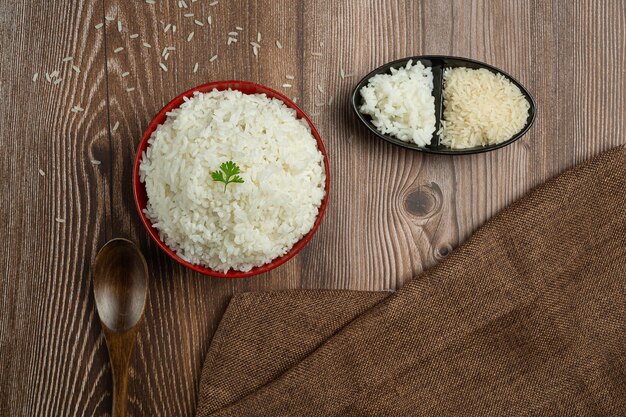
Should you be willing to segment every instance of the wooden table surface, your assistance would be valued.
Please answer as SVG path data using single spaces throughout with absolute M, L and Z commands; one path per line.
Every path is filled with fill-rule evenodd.
M 0 170 L 1 174 L 0 259 L 3 272 L 0 289 L 0 416 L 107 416 L 111 406 L 111 376 L 107 353 L 94 307 L 90 269 L 98 249 L 111 237 L 127 237 L 140 244 L 152 273 L 145 322 L 138 339 L 130 377 L 130 416 L 193 416 L 202 361 L 229 297 L 235 292 L 301 288 L 334 288 L 364 290 L 392 290 L 449 253 L 490 217 L 540 183 L 571 166 L 625 141 L 626 85 L 625 5 L 623 1 L 564 1 L 256 0 L 185 0 L 189 8 L 180 8 L 178 0 L 149 2 L 120 0 L 56 0 L 52 1 L 0 0 Z M 131 170 L 135 149 L 142 133 L 155 113 L 176 95 L 205 81 L 239 79 L 261 83 L 296 98 L 317 125 L 329 151 L 333 187 L 325 220 L 313 240 L 297 257 L 273 272 L 248 279 L 228 280 L 204 277 L 174 263 L 150 241 L 137 216 L 132 197 Z M 451 54 L 485 61 L 513 75 L 536 97 L 539 116 L 529 133 L 520 142 L 492 153 L 460 157 L 428 155 L 402 149 L 376 139 L 359 126 L 348 105 L 349 93 L 358 80 L 372 69 L 397 58 L 423 54 Z M 227 47 L 228 32 L 241 28 L 237 43 Z M 261 32 L 259 57 L 253 56 L 251 44 Z M 165 61 L 161 51 L 169 46 L 174 47 Z M 60 72 L 48 82 L 45 73 Z

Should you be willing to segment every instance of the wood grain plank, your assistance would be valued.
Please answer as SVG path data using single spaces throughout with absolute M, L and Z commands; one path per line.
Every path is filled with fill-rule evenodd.
M 90 298 L 89 261 L 107 234 L 104 218 L 109 209 L 108 203 L 109 185 L 105 172 L 108 152 L 103 36 L 92 27 L 101 18 L 101 3 L 97 1 L 76 2 L 66 1 L 54 2 L 40 8 L 25 2 L 0 2 L 0 46 L 3 51 L 0 67 L 0 84 L 5 105 L 0 113 L 1 172 L 4 184 L 0 190 L 3 216 L 0 222 L 3 235 L 8 237 L 2 245 L 3 278 L 1 282 L 2 306 L 0 325 L 0 362 L 3 366 L 0 381 L 0 415 L 69 415 L 78 407 L 97 408 L 93 396 L 84 395 L 80 388 L 96 378 L 105 365 Z M 47 82 L 44 74 L 59 71 L 57 84 Z M 84 107 L 84 112 L 70 112 L 75 104 Z M 102 159 L 104 164 L 97 166 L 89 163 L 94 159 Z M 40 73 L 37 82 L 32 81 L 34 72 Z M 73 60 L 62 62 L 65 56 L 72 56 Z
M 626 81 L 625 13 L 623 4 L 606 0 L 594 1 L 382 0 L 315 2 L 297 0 L 187 1 L 188 9 L 179 8 L 176 1 L 157 1 L 156 5 L 118 0 L 59 1 L 34 4 L 19 0 L 0 0 L 0 95 L 8 103 L 0 111 L 0 173 L 3 177 L 0 258 L 4 273 L 0 286 L 0 415 L 107 416 L 111 405 L 111 379 L 106 350 L 95 316 L 89 270 L 97 249 L 111 236 L 125 236 L 139 243 L 152 271 L 145 325 L 140 332 L 130 376 L 129 415 L 193 416 L 202 359 L 230 297 L 234 292 L 297 288 L 346 288 L 366 290 L 391 290 L 443 258 L 489 218 L 536 185 L 580 161 L 624 142 Z M 294 259 L 271 273 L 241 281 L 205 278 L 170 261 L 148 238 L 135 214 L 130 178 L 135 149 L 146 126 L 159 109 L 179 93 L 204 82 L 237 78 L 261 83 L 296 98 L 318 127 L 329 151 L 332 177 L 330 203 L 324 223 L 310 244 Z M 540 112 L 532 130 L 515 145 L 487 154 L 457 157 L 422 155 L 381 142 L 358 125 L 348 105 L 350 90 L 364 74 L 392 59 L 421 54 L 455 54 L 489 62 L 516 77 L 535 97 Z M 46 82 L 43 74 L 58 68 L 64 80 L 56 86 Z M 260 56 L 254 57 L 250 44 L 261 32 Z M 240 26 L 237 44 L 227 46 L 227 34 Z M 61 59 L 72 55 L 80 75 Z M 100 30 L 93 28 L 107 16 L 113 18 Z M 166 46 L 175 47 L 166 60 L 161 53 Z M 85 112 L 71 113 L 74 104 L 85 108 Z M 36 70 L 40 80 L 31 81 Z

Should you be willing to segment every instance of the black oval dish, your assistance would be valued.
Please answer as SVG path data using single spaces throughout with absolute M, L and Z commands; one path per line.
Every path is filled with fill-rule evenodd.
M 466 58 L 448 56 L 429 55 L 404 58 L 388 63 L 374 70 L 365 76 L 357 85 L 353 91 L 351 98 L 351 105 L 358 118 L 367 128 L 379 137 L 391 143 L 407 148 L 423 152 L 453 155 L 458 155 L 480 153 L 497 149 L 508 145 L 516 141 L 526 133 L 533 123 L 536 116 L 536 103 L 528 91 L 515 79 L 503 71 L 484 63 Z M 500 73 L 517 86 L 530 104 L 529 115 L 526 123 L 523 129 L 513 137 L 501 143 L 495 145 L 461 149 L 453 149 L 439 144 L 439 137 L 438 132 L 441 126 L 441 120 L 443 116 L 443 71 L 447 68 L 454 68 L 457 67 L 465 67 L 475 69 L 484 68 L 494 73 Z M 384 73 L 390 73 L 390 68 L 397 68 L 404 67 L 409 60 L 421 62 L 424 66 L 432 68 L 433 78 L 433 93 L 435 104 L 436 128 L 429 146 L 422 147 L 410 142 L 405 142 L 390 135 L 380 133 L 372 123 L 370 117 L 361 113 L 359 109 L 362 99 L 360 93 L 361 88 L 367 85 L 371 77 Z

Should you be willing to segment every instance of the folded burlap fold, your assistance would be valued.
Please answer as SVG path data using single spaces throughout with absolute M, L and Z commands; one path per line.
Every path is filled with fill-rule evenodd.
M 341 291 L 299 291 L 234 295 L 213 340 L 204 365 L 198 396 L 197 416 L 517 416 L 521 415 L 626 416 L 626 149 L 620 146 L 547 182 L 496 216 L 440 264 L 416 277 L 394 294 Z

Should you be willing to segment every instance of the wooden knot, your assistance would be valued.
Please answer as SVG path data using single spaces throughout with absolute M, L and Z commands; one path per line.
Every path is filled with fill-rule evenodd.
M 435 259 L 439 261 L 443 259 L 449 255 L 452 252 L 453 248 L 450 244 L 444 243 L 437 247 L 433 248 L 433 255 Z
M 433 182 L 428 185 L 420 185 L 406 196 L 405 203 L 405 207 L 408 212 L 414 216 L 422 218 L 430 218 L 441 210 L 443 197 L 442 192 L 438 184 Z

